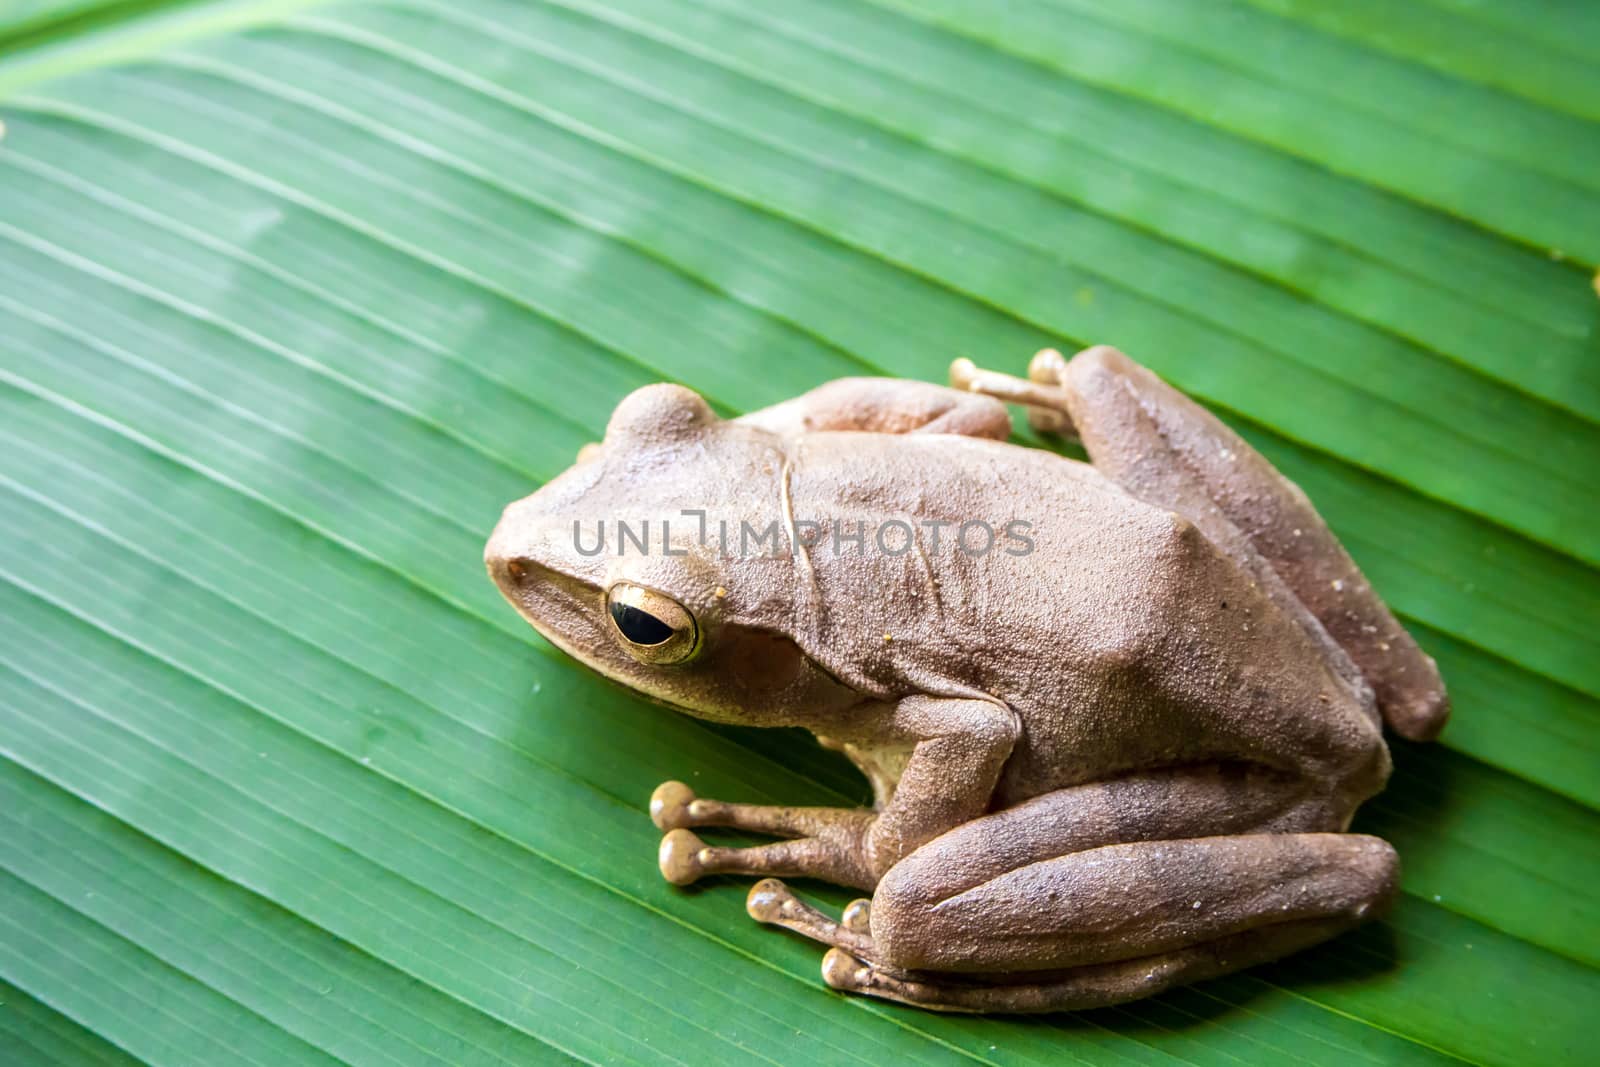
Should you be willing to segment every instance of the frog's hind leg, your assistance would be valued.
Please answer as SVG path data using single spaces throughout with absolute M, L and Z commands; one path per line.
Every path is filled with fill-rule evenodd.
M 784 927 L 849 954 L 830 954 L 823 971 L 832 984 L 856 982 L 861 991 L 953 1010 L 1049 1010 L 1109 995 L 1107 988 L 1135 988 L 1115 976 L 1130 968 L 1099 967 L 1074 973 L 1065 987 L 1052 975 L 1048 990 L 1016 986 L 1000 993 L 953 975 L 906 976 L 904 969 L 925 965 L 905 949 L 929 911 L 963 907 L 961 902 L 991 894 L 990 914 L 970 928 L 928 922 L 929 936 L 946 946 L 981 946 L 1006 940 L 1024 929 L 1005 914 L 1006 907 L 1056 907 L 1048 895 L 994 896 L 993 886 L 1017 869 L 1039 867 L 1119 843 L 1152 842 L 1185 848 L 1196 834 L 1229 835 L 1257 831 L 1263 840 L 1273 837 L 1318 837 L 1342 823 L 1342 808 L 1328 801 L 1326 791 L 1285 773 L 1259 766 L 1218 764 L 1150 771 L 1054 791 L 961 825 L 921 846 L 889 871 L 872 902 L 855 901 L 837 922 L 800 900 L 774 878 L 753 887 L 746 906 L 754 919 Z M 1187 946 L 1185 956 L 1143 962 L 1141 974 L 1156 970 L 1174 985 L 1206 972 L 1206 954 Z M 1280 954 L 1300 945 L 1286 934 L 1252 939 Z M 1222 957 L 1244 967 L 1256 959 L 1242 945 Z M 1183 921 L 1193 920 L 1192 899 L 1184 899 Z M 1342 920 L 1313 939 L 1329 936 L 1348 925 Z M 1122 899 L 1134 898 L 1138 886 L 1121 886 Z M 1037 965 L 1006 967 L 1002 969 L 1038 970 Z
M 1436 666 L 1393 617 L 1302 492 L 1215 416 L 1115 349 L 1097 345 L 1067 360 L 1051 349 L 1034 356 L 1027 381 L 979 370 L 963 359 L 951 366 L 953 385 L 1030 405 L 1037 426 L 1077 435 L 1097 468 L 1135 497 L 1186 516 L 1212 541 L 1250 570 L 1288 610 L 1314 617 L 1315 638 L 1332 642 L 1330 661 L 1348 675 L 1356 669 L 1374 691 L 1380 712 L 1393 730 L 1416 741 L 1435 737 L 1448 716 L 1448 703 Z
M 1042 1011 L 1083 1009 L 1127 1001 L 1278 958 L 1339 934 L 1383 912 L 1397 891 L 1397 860 L 1391 847 L 1373 836 L 1330 833 L 1279 833 L 1132 842 L 1108 845 L 1018 867 L 953 895 L 928 887 L 948 876 L 912 854 L 885 877 L 873 899 L 870 956 L 836 948 L 824 963 L 824 978 L 837 988 L 953 1011 Z

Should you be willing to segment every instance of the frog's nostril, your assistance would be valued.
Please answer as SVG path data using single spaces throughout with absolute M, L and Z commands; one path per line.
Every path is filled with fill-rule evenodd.
M 504 595 L 514 601 L 520 601 L 521 597 L 538 583 L 538 568 L 526 559 L 516 558 L 502 558 L 491 564 L 491 576 Z

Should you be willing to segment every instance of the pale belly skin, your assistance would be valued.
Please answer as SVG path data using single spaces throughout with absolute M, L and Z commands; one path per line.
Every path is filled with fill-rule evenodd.
M 834 987 L 947 1011 L 1067 1011 L 1124 1001 L 1291 953 L 1378 915 L 1397 891 L 1397 858 L 1383 840 L 1345 832 L 1358 805 L 1381 788 L 1391 768 L 1381 728 L 1428 740 L 1442 728 L 1448 705 L 1435 667 L 1393 618 L 1300 492 L 1215 418 L 1116 351 L 1099 347 L 1067 361 L 1051 351 L 1036 356 L 1027 382 L 957 364 L 952 389 L 875 379 L 845 380 L 732 423 L 718 423 L 687 390 L 651 386 L 620 406 L 601 454 L 507 512 L 485 555 L 506 596 L 552 641 L 600 671 L 690 713 L 728 721 L 805 726 L 856 761 L 875 787 L 874 810 L 766 807 L 707 800 L 670 781 L 651 798 L 664 876 L 683 885 L 707 873 L 810 876 L 874 891 L 833 921 L 768 876 L 751 891 L 750 914 L 830 945 L 823 976 Z M 597 561 L 556 550 L 555 523 L 649 497 L 680 499 L 672 478 L 688 456 L 713 473 L 712 485 L 774 486 L 733 497 L 733 513 L 816 522 L 816 539 L 783 558 L 720 572 L 704 560 Z M 706 642 L 704 655 L 672 670 L 645 663 L 590 607 L 618 588 L 646 589 Z M 1027 403 L 1035 426 L 1080 437 L 1093 465 L 1003 443 L 1010 417 L 994 397 Z M 917 529 L 907 551 L 853 550 L 850 528 L 898 519 Z M 700 826 L 740 827 L 786 839 L 753 849 L 709 848 L 690 829 Z M 983 551 L 951 549 L 960 523 L 1022 531 Z

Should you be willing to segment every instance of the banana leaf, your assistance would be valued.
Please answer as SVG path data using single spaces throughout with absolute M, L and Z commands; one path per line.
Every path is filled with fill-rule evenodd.
M 398 0 L 373 3 L 26 0 L 0 17 L 0 927 L 0 1059 L 16 1064 L 1037 1063 L 1581 1063 L 1600 996 L 1600 631 L 1600 340 L 1600 7 L 1572 2 L 1060 0 Z M 954 356 L 1016 372 L 1036 348 L 1115 343 L 1218 412 L 1304 489 L 1447 678 L 1456 717 L 1436 746 L 1395 743 L 1396 775 L 1355 826 L 1394 841 L 1404 862 L 1404 896 L 1389 918 L 1289 960 L 1116 1009 L 1033 1018 L 943 1016 L 834 994 L 819 981 L 817 946 L 751 923 L 738 879 L 677 891 L 659 878 L 645 799 L 660 780 L 680 777 L 706 796 L 787 803 L 864 803 L 866 783 L 802 734 L 708 726 L 601 683 L 534 635 L 483 577 L 481 547 L 502 506 L 563 470 L 632 387 L 678 380 L 733 415 L 847 374 L 940 379 Z

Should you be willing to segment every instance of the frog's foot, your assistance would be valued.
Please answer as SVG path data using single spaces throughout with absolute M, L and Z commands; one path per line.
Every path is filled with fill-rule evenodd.
M 708 874 L 790 875 L 808 877 L 861 888 L 871 888 L 877 881 L 866 865 L 861 842 L 875 813 L 865 810 L 735 804 L 697 797 L 685 784 L 670 781 L 657 788 L 649 804 L 654 824 L 667 832 L 660 845 L 659 861 L 663 877 L 677 885 L 687 885 Z M 748 848 L 710 847 L 688 828 L 709 826 L 730 828 L 791 838 L 768 845 Z
M 680 827 L 669 831 L 661 840 L 658 855 L 659 868 L 664 878 L 675 885 L 687 886 L 710 874 L 754 874 L 793 873 L 812 852 L 811 839 L 800 839 L 749 848 L 712 847 L 687 828 Z
M 1086 1011 L 1139 999 L 1280 958 L 1319 943 L 1349 928 L 1349 922 L 1340 918 L 1308 918 L 1251 929 L 1167 952 L 1052 971 L 1015 974 L 955 974 L 938 971 L 899 971 L 837 946 L 822 957 L 822 981 L 843 992 L 881 998 L 936 1011 L 983 1011 L 987 1013 L 1041 1013 L 1045 1011 Z
M 686 886 L 708 875 L 789 875 L 796 878 L 816 878 L 838 885 L 869 889 L 878 882 L 861 853 L 861 832 L 831 832 L 821 837 L 802 837 L 749 848 L 719 848 L 703 841 L 692 831 L 679 826 L 662 837 L 658 860 L 661 865 L 661 876 L 674 885 Z
M 675 782 L 663 787 L 670 799 L 651 804 L 657 825 L 668 829 L 660 844 L 658 859 L 662 875 L 675 885 L 688 885 L 708 874 L 782 875 L 805 877 L 870 890 L 878 880 L 867 861 L 864 848 L 866 831 L 875 815 L 870 811 L 847 809 L 774 808 L 685 799 L 688 790 Z M 808 834 L 762 846 L 742 848 L 710 846 L 689 829 L 684 823 L 700 826 L 724 826 L 777 834 Z
M 859 835 L 833 834 L 823 837 L 799 838 L 756 847 L 738 848 L 709 846 L 689 829 L 677 827 L 663 836 L 658 853 L 659 867 L 664 878 L 675 885 L 686 886 L 709 874 L 778 875 L 815 878 L 841 885 L 870 889 L 877 881 L 867 867 L 859 849 Z
M 1287 956 L 1325 940 L 1350 926 L 1345 919 L 1289 920 L 1161 953 L 1056 971 L 1006 975 L 894 970 L 839 946 L 828 950 L 822 962 L 822 978 L 833 989 L 895 1001 L 935 1011 L 973 1013 L 1032 1013 L 1088 1010 L 1127 1002 Z
M 952 361 L 949 372 L 949 380 L 953 388 L 984 395 L 1026 407 L 1030 426 L 1040 432 L 1074 437 L 1074 427 L 1067 408 L 1066 394 L 1059 385 L 1067 360 L 1055 349 L 1043 349 L 1030 362 L 1028 380 L 979 368 L 969 359 L 961 358 Z
M 924 980 L 880 966 L 842 947 L 833 947 L 824 955 L 821 965 L 822 976 L 827 985 L 836 990 L 884 999 L 936 1011 L 963 1012 L 1006 1011 L 1006 1007 L 991 1002 L 993 998 L 984 995 L 1005 989 L 1020 989 L 1020 986 L 1003 987 L 975 985 L 953 981 Z
M 746 907 L 749 915 L 760 922 L 784 927 L 813 940 L 869 958 L 875 954 L 868 927 L 868 902 L 860 899 L 849 906 L 839 921 L 835 921 L 816 908 L 795 896 L 783 882 L 767 877 L 753 886 L 747 898 Z

